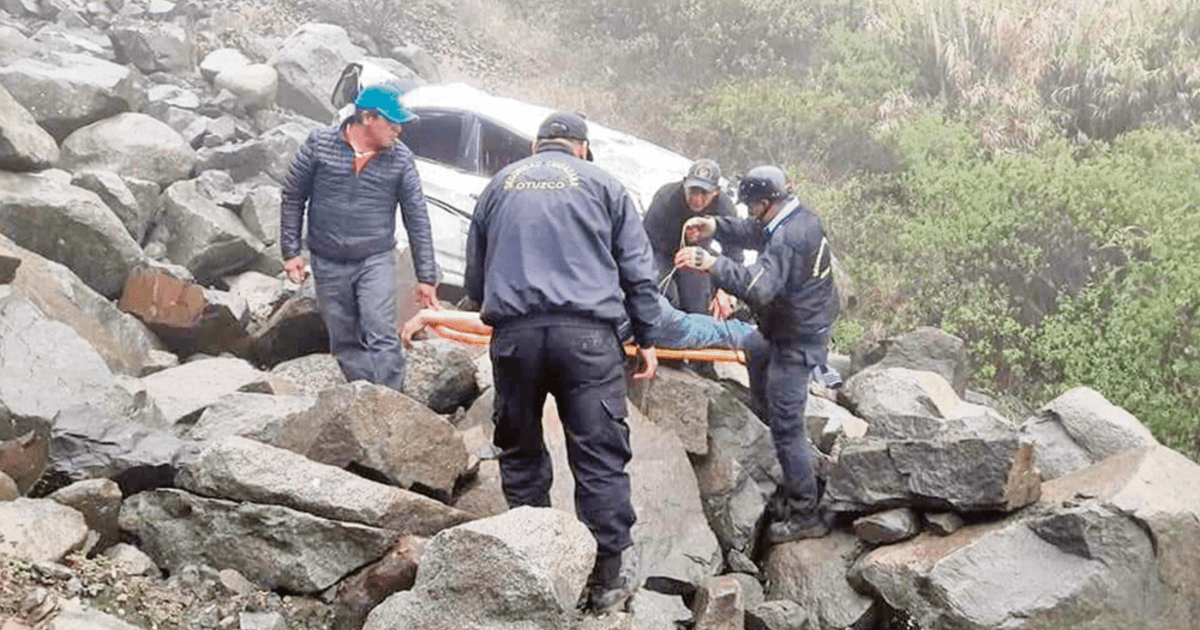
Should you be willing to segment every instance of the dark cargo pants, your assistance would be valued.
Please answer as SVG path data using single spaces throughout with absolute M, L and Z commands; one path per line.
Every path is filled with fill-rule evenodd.
M 824 342 L 816 341 L 766 340 L 757 331 L 747 340 L 748 368 L 752 396 L 758 412 L 767 419 L 784 478 L 780 494 L 803 505 L 815 505 L 819 492 L 811 448 L 807 442 L 804 416 L 808 392 L 808 385 L 813 369 L 825 363 L 827 350 Z
M 570 318 L 516 322 L 495 328 L 490 349 L 496 387 L 494 444 L 502 451 L 499 458 L 503 491 L 510 507 L 524 506 L 549 507 L 552 476 L 551 460 L 543 440 L 542 410 L 548 393 L 554 396 L 565 433 L 568 459 L 575 481 L 575 502 L 578 516 L 596 538 L 600 554 L 618 552 L 633 544 L 629 531 L 636 519 L 630 498 L 630 480 L 624 469 L 631 457 L 628 427 L 626 423 L 624 365 L 621 346 L 611 325 L 590 320 Z

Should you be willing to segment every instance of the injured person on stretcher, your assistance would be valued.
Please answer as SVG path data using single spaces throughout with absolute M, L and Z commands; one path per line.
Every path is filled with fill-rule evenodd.
M 753 325 L 737 319 L 719 319 L 708 315 L 687 313 L 675 308 L 664 298 L 660 296 L 661 317 L 659 323 L 659 336 L 661 349 L 687 350 L 726 349 L 731 352 L 709 354 L 708 360 L 740 361 L 737 351 L 752 351 L 756 341 L 763 341 Z M 482 322 L 478 312 L 441 310 L 437 311 L 427 309 L 421 311 L 402 326 L 401 337 L 409 344 L 418 332 L 427 326 L 433 327 L 438 334 L 469 342 L 485 344 L 492 331 L 491 327 Z M 703 359 L 705 355 L 692 355 L 691 358 Z

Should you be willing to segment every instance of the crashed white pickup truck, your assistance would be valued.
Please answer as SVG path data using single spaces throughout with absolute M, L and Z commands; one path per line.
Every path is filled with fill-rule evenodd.
M 467 233 L 477 196 L 499 169 L 530 155 L 538 126 L 553 109 L 495 96 L 463 84 L 417 86 L 405 93 L 401 101 L 419 115 L 419 121 L 406 126 L 402 139 L 414 152 L 430 214 L 438 264 L 442 271 L 443 297 L 453 299 L 462 288 Z M 643 214 L 660 186 L 683 178 L 692 161 L 677 153 L 588 120 L 589 140 L 596 163 L 625 184 Z M 343 75 L 364 85 L 389 79 L 369 74 L 371 68 L 364 68 L 361 76 Z M 352 98 L 340 81 L 334 92 L 334 106 L 341 107 Z M 397 236 L 403 246 L 407 246 L 405 231 L 400 226 Z

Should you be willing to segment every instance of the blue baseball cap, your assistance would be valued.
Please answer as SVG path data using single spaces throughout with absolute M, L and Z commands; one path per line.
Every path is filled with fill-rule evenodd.
M 394 86 L 385 83 L 368 86 L 362 89 L 355 101 L 356 108 L 363 110 L 374 110 L 382 117 L 395 124 L 402 125 L 416 121 L 418 117 L 413 111 L 402 105 L 399 101 L 401 94 Z

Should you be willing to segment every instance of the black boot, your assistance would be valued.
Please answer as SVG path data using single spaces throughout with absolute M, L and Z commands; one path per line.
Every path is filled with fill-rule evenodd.
M 831 526 L 819 506 L 818 500 L 798 498 L 789 491 L 789 485 L 786 481 L 777 490 L 768 507 L 771 520 L 767 530 L 767 540 L 773 544 L 808 538 L 819 538 L 827 535 Z
M 624 608 L 636 589 L 636 557 L 633 546 L 623 552 L 598 554 L 592 573 L 588 580 L 584 610 L 598 616 Z

